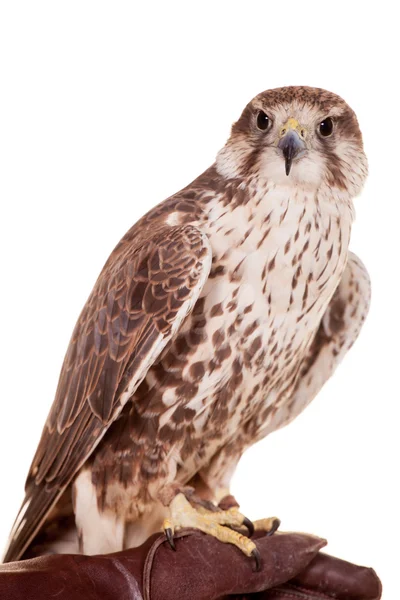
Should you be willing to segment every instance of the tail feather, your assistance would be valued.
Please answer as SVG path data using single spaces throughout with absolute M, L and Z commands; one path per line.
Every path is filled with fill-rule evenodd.
M 3 558 L 3 564 L 21 559 L 24 553 L 40 528 L 41 528 L 47 516 L 61 495 L 63 490 L 53 488 L 49 490 L 43 485 L 39 490 L 36 485 L 35 493 L 31 495 L 28 490 L 22 505 L 12 528 Z

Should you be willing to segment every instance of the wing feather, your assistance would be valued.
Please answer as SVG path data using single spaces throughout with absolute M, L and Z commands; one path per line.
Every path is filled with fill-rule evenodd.
M 57 500 L 100 441 L 109 426 L 116 418 L 159 354 L 176 333 L 181 323 L 193 307 L 207 279 L 211 265 L 211 250 L 207 237 L 197 228 L 191 225 L 173 227 L 162 225 L 151 234 L 132 236 L 118 245 L 99 277 L 74 329 L 62 368 L 54 402 L 51 409 L 27 479 L 25 499 L 12 531 L 4 562 L 20 558 Z

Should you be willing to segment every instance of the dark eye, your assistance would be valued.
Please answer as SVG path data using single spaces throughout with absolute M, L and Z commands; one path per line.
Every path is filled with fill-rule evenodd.
M 266 130 L 271 126 L 272 122 L 270 118 L 268 116 L 264 111 L 259 111 L 257 115 L 257 127 L 261 130 L 265 131 Z
M 322 121 L 319 125 L 319 132 L 321 136 L 326 137 L 330 136 L 332 134 L 333 130 L 333 123 L 332 118 L 328 117 Z

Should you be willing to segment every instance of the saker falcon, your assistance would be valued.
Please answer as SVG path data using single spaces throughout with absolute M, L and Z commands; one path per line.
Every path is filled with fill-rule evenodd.
M 327 91 L 306 87 L 288 87 L 262 92 L 246 106 L 214 164 L 189 185 L 151 210 L 128 231 L 109 257 L 85 305 L 74 330 L 62 368 L 56 395 L 26 481 L 26 495 L 11 534 L 4 561 L 20 559 L 55 519 L 75 516 L 75 537 L 83 554 L 106 553 L 139 544 L 163 524 L 172 546 L 174 529 L 191 525 L 237 546 L 247 555 L 258 555 L 253 541 L 227 526 L 252 528 L 229 495 L 230 480 L 244 449 L 289 422 L 313 399 L 357 337 L 369 307 L 370 285 L 365 266 L 348 250 L 353 216 L 353 199 L 360 191 L 367 176 L 367 163 L 356 115 L 340 97 Z M 70 550 L 67 534 L 52 547 L 58 551 Z M 264 525 L 274 531 L 278 522 L 270 518 Z M 224 510 L 214 508 L 221 499 Z

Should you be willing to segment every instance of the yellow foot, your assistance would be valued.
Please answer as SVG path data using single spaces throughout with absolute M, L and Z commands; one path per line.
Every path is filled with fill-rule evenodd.
M 185 527 L 198 529 L 216 538 L 223 543 L 230 543 L 236 545 L 247 557 L 254 556 L 256 563 L 256 570 L 260 570 L 261 566 L 260 555 L 254 543 L 249 538 L 229 527 L 240 528 L 243 526 L 249 527 L 250 521 L 243 516 L 235 506 L 226 511 L 220 510 L 216 512 L 207 510 L 200 506 L 198 510 L 192 506 L 183 493 L 178 493 L 173 499 L 169 506 L 170 512 L 169 518 L 165 519 L 163 527 L 167 538 L 172 548 L 175 549 L 173 538 L 175 530 Z

